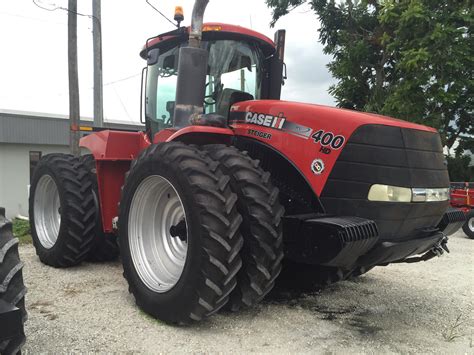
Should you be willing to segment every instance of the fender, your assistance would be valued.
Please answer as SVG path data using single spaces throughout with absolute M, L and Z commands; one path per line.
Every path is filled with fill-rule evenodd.
M 225 128 L 208 126 L 200 126 L 196 125 L 194 126 L 188 126 L 181 129 L 180 130 L 168 129 L 158 132 L 154 137 L 153 142 L 155 144 L 163 142 L 180 141 L 189 144 L 215 144 L 219 143 L 226 144 L 230 144 L 232 138 L 235 134 L 233 130 L 229 128 Z
M 112 219 L 118 215 L 118 206 L 121 194 L 121 187 L 123 186 L 126 172 L 129 170 L 131 161 L 136 158 L 139 153 L 151 144 L 144 132 L 129 132 L 105 130 L 83 137 L 80 141 L 80 147 L 87 148 L 94 156 L 96 163 L 96 169 L 101 215 L 104 231 L 105 233 L 113 233 Z
M 80 141 L 80 147 L 86 148 L 93 154 L 96 161 L 113 160 L 119 160 L 132 161 L 139 153 L 139 152 L 148 147 L 151 143 L 145 133 L 141 132 L 128 132 L 122 131 L 104 130 L 83 137 Z

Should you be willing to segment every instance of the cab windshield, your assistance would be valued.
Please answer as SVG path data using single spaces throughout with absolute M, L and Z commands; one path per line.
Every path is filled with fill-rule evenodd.
M 227 117 L 231 105 L 237 97 L 241 100 L 260 99 L 262 78 L 263 56 L 259 48 L 251 43 L 229 40 L 203 42 L 203 46 L 209 51 L 208 73 L 206 81 L 206 94 L 203 105 L 205 113 L 217 113 Z M 160 54 L 157 64 L 148 67 L 146 90 L 146 116 L 150 123 L 153 134 L 162 129 L 171 127 L 173 123 L 177 77 L 179 46 Z

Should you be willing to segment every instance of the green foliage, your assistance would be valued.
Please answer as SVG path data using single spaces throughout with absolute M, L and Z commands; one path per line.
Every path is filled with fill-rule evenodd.
M 451 181 L 460 182 L 466 182 L 474 180 L 474 166 L 469 167 L 471 159 L 470 157 L 466 155 L 455 157 L 447 157 L 450 179 Z
M 17 219 L 13 220 L 13 233 L 15 237 L 19 239 L 21 244 L 31 243 L 31 236 L 30 225 L 28 221 L 25 221 L 20 219 Z
M 474 125 L 473 111 L 474 101 L 473 94 L 474 42 L 472 36 L 474 13 L 471 1 L 465 0 L 267 0 L 268 6 L 273 9 L 274 22 L 302 3 L 308 3 L 320 20 L 319 38 L 324 46 L 324 53 L 334 56 L 328 67 L 337 83 L 328 90 L 336 99 L 338 106 L 351 109 L 375 112 L 434 127 L 439 130 L 444 145 L 450 148 L 455 147 L 456 156 L 460 157 L 466 149 L 473 145 Z

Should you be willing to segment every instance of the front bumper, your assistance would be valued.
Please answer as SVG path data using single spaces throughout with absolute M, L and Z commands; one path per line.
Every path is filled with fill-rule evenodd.
M 379 265 L 386 265 L 393 262 L 400 262 L 408 260 L 413 256 L 427 253 L 434 247 L 444 242 L 448 242 L 444 234 L 440 232 L 437 232 L 428 237 L 409 240 L 401 242 L 382 242 L 378 244 L 366 254 L 361 256 L 357 261 L 357 266 L 369 267 Z M 423 261 L 421 259 L 417 261 Z
M 460 210 L 452 209 L 447 210 L 437 227 L 430 232 L 424 231 L 422 233 L 431 235 L 420 238 L 412 239 L 404 241 L 392 242 L 385 241 L 378 244 L 366 254 L 360 257 L 356 263 L 365 267 L 379 265 L 386 265 L 393 262 L 412 262 L 429 260 L 433 257 L 442 255 L 444 251 L 450 251 L 447 247 L 448 236 L 453 234 L 460 229 L 465 220 L 465 216 Z M 422 255 L 419 257 L 412 257 L 416 255 Z
M 386 265 L 393 262 L 408 262 L 425 261 L 440 255 L 445 251 L 449 251 L 446 245 L 448 240 L 447 236 L 457 231 L 463 225 L 465 217 L 461 211 L 450 209 L 444 215 L 439 225 L 435 228 L 421 230 L 412 238 L 401 240 L 387 241 L 379 238 L 377 226 L 373 221 L 356 217 L 339 217 L 319 215 L 286 216 L 284 222 L 284 229 L 286 252 L 287 257 L 296 262 L 336 267 L 348 270 L 357 267 L 370 267 L 378 265 Z

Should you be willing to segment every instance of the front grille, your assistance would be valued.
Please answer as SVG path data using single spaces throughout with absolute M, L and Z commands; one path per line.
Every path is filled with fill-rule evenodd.
M 351 215 L 374 220 L 378 224 L 380 239 L 400 239 L 411 238 L 424 229 L 437 226 L 450 202 L 408 203 L 374 202 L 366 200 L 371 184 L 380 184 L 405 187 L 439 188 L 449 186 L 449 178 L 442 149 L 442 145 L 438 134 L 424 131 L 380 125 L 365 125 L 355 131 L 344 148 L 331 173 L 321 195 L 321 200 L 328 213 L 339 215 Z

